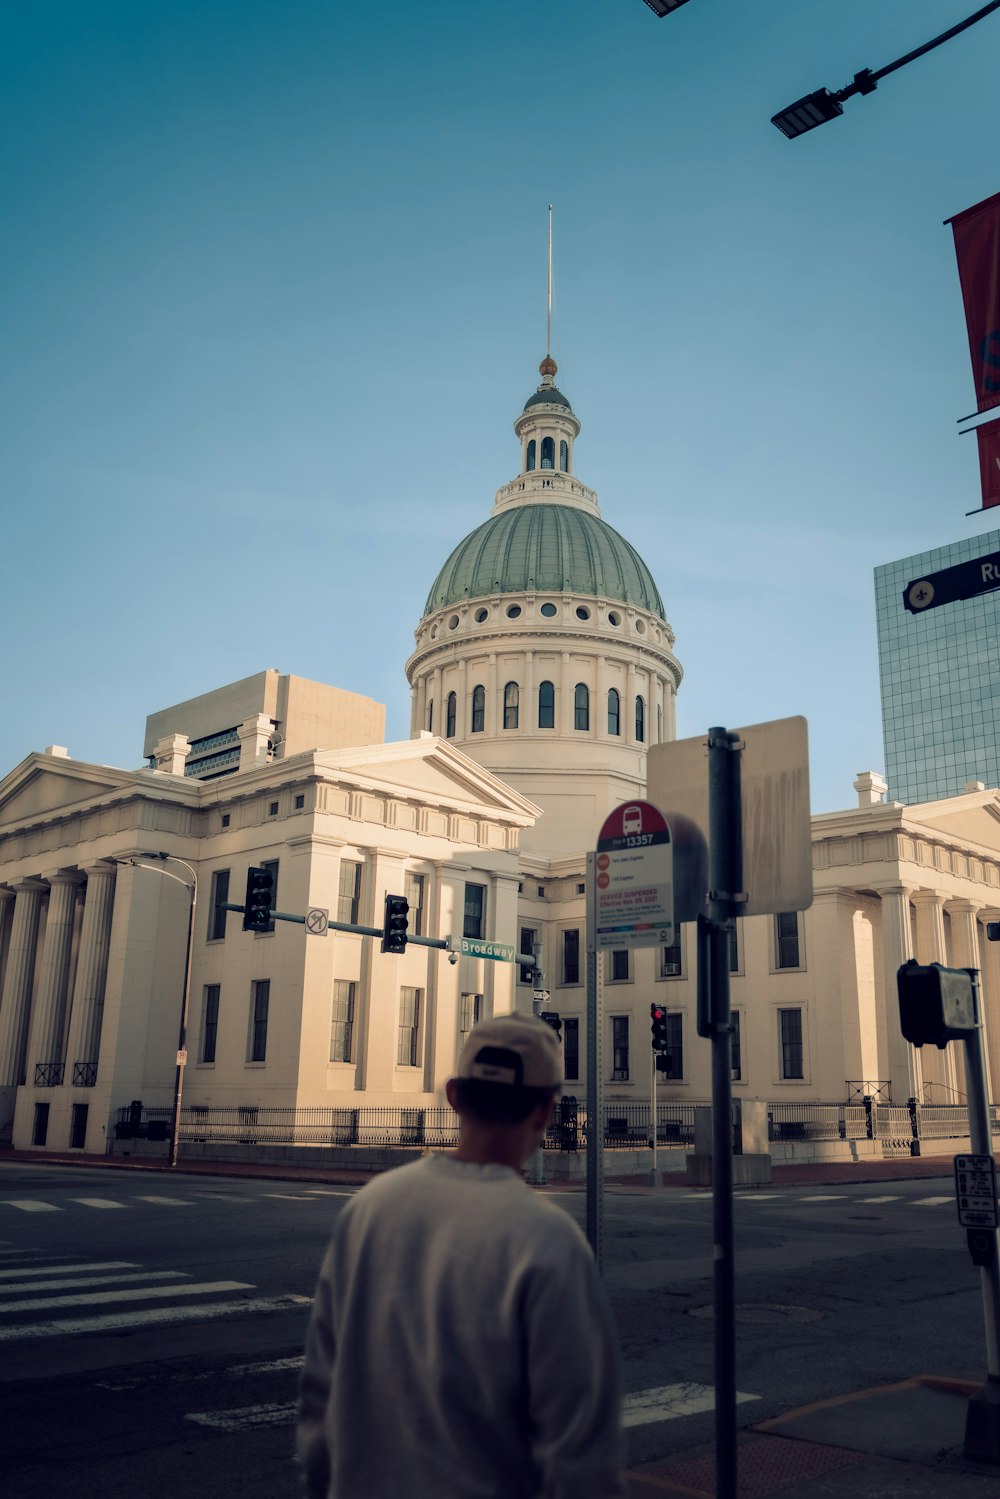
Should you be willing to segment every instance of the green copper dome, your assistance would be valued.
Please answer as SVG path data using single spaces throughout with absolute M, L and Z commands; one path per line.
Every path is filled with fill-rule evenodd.
M 664 606 L 648 568 L 628 542 L 596 515 L 577 508 L 549 503 L 522 505 L 490 518 L 459 543 L 444 565 L 430 590 L 424 614 L 460 601 L 500 593 L 542 592 L 601 597 L 643 608 L 665 620 Z

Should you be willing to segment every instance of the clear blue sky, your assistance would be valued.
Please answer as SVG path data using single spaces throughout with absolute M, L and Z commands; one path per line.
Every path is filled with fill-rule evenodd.
M 332 3 L 328 0 L 35 0 L 5 7 L 0 32 L 4 229 L 0 242 L 3 681 L 0 773 L 53 741 L 94 762 L 140 765 L 145 714 L 271 665 L 384 700 L 390 738 L 408 735 L 409 695 L 402 669 L 432 578 L 454 544 L 488 515 L 494 492 L 519 466 L 511 424 L 534 385 L 544 348 L 546 203 L 555 203 L 556 283 L 553 344 L 563 388 L 583 423 L 576 470 L 657 577 L 686 674 L 678 705 L 682 736 L 803 712 L 810 723 L 814 809 L 851 805 L 856 772 L 883 768 L 871 572 L 877 563 L 991 528 L 979 505 L 976 447 L 954 424 L 974 403 L 949 216 L 1000 189 L 995 130 L 1000 12 L 846 105 L 844 118 L 790 143 L 768 121 L 779 106 L 896 58 L 977 8 L 968 0 L 698 0 L 661 22 L 638 0 Z

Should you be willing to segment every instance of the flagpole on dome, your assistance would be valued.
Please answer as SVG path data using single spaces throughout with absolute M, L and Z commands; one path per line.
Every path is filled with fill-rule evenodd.
M 551 330 L 553 274 L 552 269 L 552 203 L 548 204 L 548 270 L 547 293 L 547 335 L 546 354 L 547 358 L 551 358 Z

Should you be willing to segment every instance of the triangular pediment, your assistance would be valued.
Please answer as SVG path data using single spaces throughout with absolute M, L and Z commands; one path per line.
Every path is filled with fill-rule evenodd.
M 507 784 L 446 742 L 429 735 L 413 740 L 316 755 L 317 766 L 337 772 L 346 777 L 411 794 L 420 800 L 452 806 L 465 806 L 478 812 L 511 818 L 522 824 L 533 822 L 540 814 L 540 809 Z
M 79 805 L 119 789 L 134 779 L 131 773 L 42 754 L 31 754 L 0 782 L 0 827 L 8 827 Z
M 995 856 L 1000 856 L 1000 792 L 991 790 L 984 792 L 974 792 L 906 809 L 905 823 L 916 828 L 922 826 L 948 839 L 953 839 L 958 843 L 970 845 Z

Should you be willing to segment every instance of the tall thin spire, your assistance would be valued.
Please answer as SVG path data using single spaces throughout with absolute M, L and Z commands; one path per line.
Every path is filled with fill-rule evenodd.
M 547 357 L 551 357 L 551 327 L 552 305 L 552 205 L 551 202 L 548 206 L 548 283 L 547 306 L 547 340 L 546 353 Z

